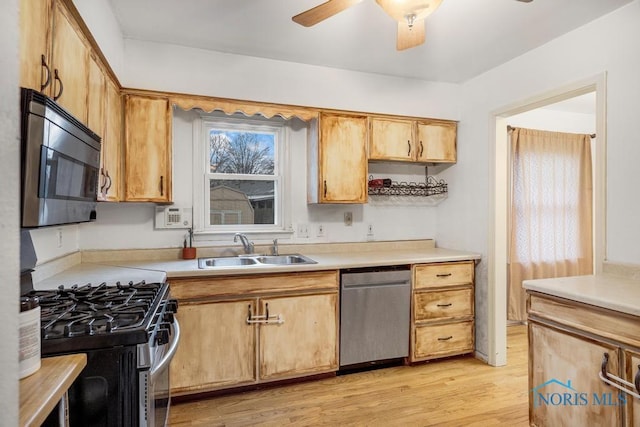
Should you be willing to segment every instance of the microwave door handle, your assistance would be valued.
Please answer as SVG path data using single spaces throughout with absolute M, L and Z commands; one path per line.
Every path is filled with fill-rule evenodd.
M 176 318 L 173 325 L 174 329 L 173 339 L 171 343 L 170 347 L 168 351 L 158 365 L 150 371 L 150 377 L 153 382 L 155 376 L 160 372 L 169 364 L 176 352 L 180 338 L 180 330 L 179 323 Z

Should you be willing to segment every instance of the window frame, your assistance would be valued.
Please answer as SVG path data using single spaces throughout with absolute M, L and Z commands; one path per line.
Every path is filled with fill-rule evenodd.
M 195 234 L 200 236 L 199 240 L 228 240 L 228 236 L 238 232 L 270 238 L 275 237 L 289 237 L 293 231 L 291 222 L 290 171 L 289 131 L 285 121 L 280 118 L 264 119 L 236 114 L 232 116 L 213 113 L 209 115 L 202 114 L 193 124 L 193 228 Z M 210 196 L 209 185 L 210 179 L 226 179 L 233 180 L 238 178 L 274 181 L 274 224 L 252 224 L 210 225 Z M 274 175 L 225 174 L 219 173 L 210 173 L 208 136 L 211 129 L 224 129 L 232 131 L 274 133 Z

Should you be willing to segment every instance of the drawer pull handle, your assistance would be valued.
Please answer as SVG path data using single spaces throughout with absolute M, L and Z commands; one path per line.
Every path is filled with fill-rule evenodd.
M 445 304 L 437 304 L 437 307 L 448 307 L 452 306 L 452 303 L 449 303 Z
M 629 382 L 623 379 L 611 374 L 607 372 L 607 368 L 609 357 L 609 353 L 603 353 L 603 358 L 600 370 L 598 374 L 600 379 L 607 384 L 636 398 L 640 400 L 640 394 L 630 390 L 626 387 L 637 387 L 640 380 L 640 374 L 637 373 L 635 377 L 635 384 Z M 640 371 L 640 365 L 639 368 Z
M 436 277 L 442 278 L 449 277 L 453 274 L 451 273 L 447 273 L 445 274 L 437 274 Z
M 446 337 L 440 337 L 439 336 L 438 341 L 447 341 L 452 339 L 453 337 L 454 336 L 450 336 Z

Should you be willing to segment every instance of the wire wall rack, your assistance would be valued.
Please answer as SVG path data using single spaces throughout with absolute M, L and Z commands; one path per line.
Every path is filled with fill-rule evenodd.
M 387 179 L 382 180 L 380 179 L 374 180 L 372 175 L 369 178 L 368 195 L 373 196 L 372 200 L 380 202 L 385 200 L 389 203 L 396 204 L 396 202 L 408 202 L 412 204 L 419 200 L 423 203 L 434 205 L 447 198 L 448 190 L 448 184 L 442 179 L 437 179 L 433 176 L 429 176 L 425 166 L 425 182 L 403 182 L 391 181 Z M 384 185 L 374 185 L 380 181 L 384 181 Z

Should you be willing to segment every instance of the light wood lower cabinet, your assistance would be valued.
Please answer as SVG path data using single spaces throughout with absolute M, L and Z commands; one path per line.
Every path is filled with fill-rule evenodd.
M 255 378 L 255 337 L 254 328 L 246 323 L 247 307 L 252 304 L 253 299 L 229 302 L 206 302 L 194 304 L 180 304 L 178 316 L 182 332 L 178 350 L 170 366 L 170 371 L 172 392 L 179 394 L 202 391 L 254 382 Z
M 413 265 L 412 298 L 411 351 L 410 360 L 414 362 L 473 352 L 475 347 L 474 320 L 474 261 L 457 262 Z
M 268 380 L 334 370 L 338 364 L 336 348 L 337 338 L 337 292 L 327 294 L 295 296 L 262 299 L 260 303 L 262 313 L 265 313 L 267 303 L 271 315 L 280 315 L 283 323 L 267 323 L 259 325 L 260 361 L 259 377 L 263 380 Z
M 171 281 L 171 294 L 179 303 L 177 318 L 180 323 L 182 334 L 178 349 L 170 369 L 172 395 L 184 395 L 336 371 L 338 367 L 338 276 L 336 271 L 285 275 L 240 276 L 216 279 L 180 279 Z M 230 289 L 241 294 L 230 295 Z
M 636 377 L 640 378 L 640 355 L 638 351 L 640 336 L 640 318 L 633 316 L 528 290 L 529 357 L 529 415 L 530 425 L 539 427 L 568 425 L 601 426 L 640 426 L 640 399 L 610 384 L 612 382 L 633 393 L 640 393 L 634 383 Z

